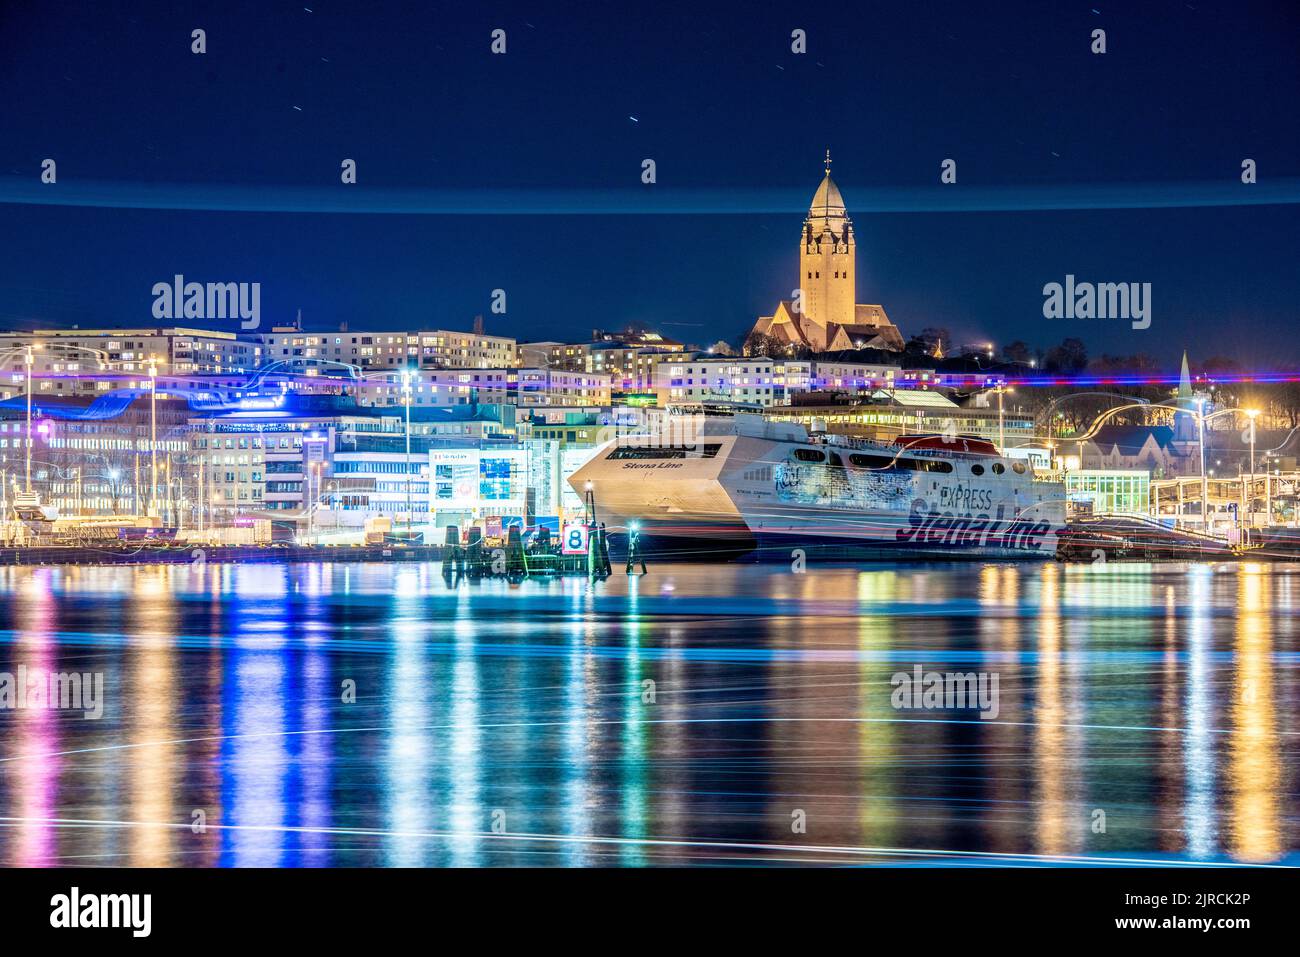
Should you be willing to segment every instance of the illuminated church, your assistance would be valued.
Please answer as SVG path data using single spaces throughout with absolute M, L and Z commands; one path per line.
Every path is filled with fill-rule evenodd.
M 840 191 L 830 174 L 830 155 L 827 151 L 824 179 L 816 191 L 803 226 L 800 254 L 799 299 L 780 301 L 773 315 L 759 318 L 750 335 L 767 335 L 786 345 L 821 352 L 860 348 L 903 350 L 903 338 L 880 305 L 856 304 L 856 238 Z

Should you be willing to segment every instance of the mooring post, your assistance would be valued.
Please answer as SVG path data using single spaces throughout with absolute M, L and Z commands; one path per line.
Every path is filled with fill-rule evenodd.
M 472 526 L 467 530 L 466 539 L 465 556 L 468 574 L 476 577 L 482 574 L 484 562 L 484 553 L 481 529 L 477 526 Z
M 635 565 L 640 563 L 640 575 L 648 574 L 646 564 L 639 540 L 639 531 L 634 525 L 629 525 L 628 532 L 628 545 L 626 565 L 626 574 L 633 574 Z
M 527 564 L 522 541 L 520 527 L 516 525 L 511 525 L 508 530 L 506 551 L 507 555 L 507 574 L 511 576 L 521 575 L 527 575 Z
M 609 577 L 612 573 L 612 566 L 610 558 L 606 526 L 602 522 L 599 527 L 599 546 L 600 570 L 603 577 Z
M 463 572 L 459 533 L 458 525 L 450 525 L 445 528 L 443 555 L 443 565 L 442 570 L 444 578 L 449 578 L 456 574 Z

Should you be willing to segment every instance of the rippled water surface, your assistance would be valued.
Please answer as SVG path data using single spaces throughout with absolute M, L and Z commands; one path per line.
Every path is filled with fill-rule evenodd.
M 1047 563 L 784 568 L 758 565 L 658 565 L 644 578 L 446 584 L 437 565 L 353 564 L 0 569 L 0 672 L 102 674 L 103 717 L 46 708 L 0 709 L 0 863 L 11 865 L 642 865 L 698 863 L 1297 862 L 1298 668 L 1296 615 L 1300 567 L 1281 565 L 1063 565 Z M 897 674 L 912 675 L 974 674 L 997 682 L 996 708 L 900 707 Z

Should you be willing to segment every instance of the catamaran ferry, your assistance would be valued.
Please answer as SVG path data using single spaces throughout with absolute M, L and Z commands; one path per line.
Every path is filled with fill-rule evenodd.
M 802 424 L 768 421 L 758 414 L 743 414 L 694 417 L 694 427 L 627 436 L 611 442 L 569 479 L 577 493 L 592 492 L 598 515 L 614 539 L 635 531 L 645 553 L 662 558 L 683 557 L 701 552 L 728 555 L 752 553 L 789 560 L 795 549 L 812 550 L 821 558 L 958 558 L 1043 559 L 1052 557 L 1065 524 L 1064 484 L 1035 476 L 1031 463 L 1003 456 L 991 442 L 970 436 L 906 435 L 889 444 L 808 431 Z

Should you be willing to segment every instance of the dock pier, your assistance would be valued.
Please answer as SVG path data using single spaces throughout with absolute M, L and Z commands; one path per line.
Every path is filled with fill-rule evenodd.
M 1071 520 L 1060 537 L 1057 552 L 1058 560 L 1072 562 L 1121 561 L 1300 560 L 1300 530 L 1280 527 L 1247 529 L 1232 539 L 1212 535 L 1196 530 L 1171 526 L 1144 516 L 1132 515 L 1103 515 L 1092 518 Z

